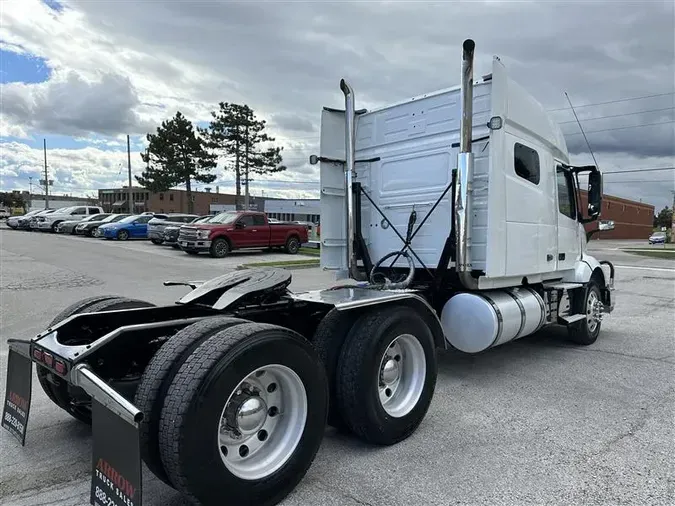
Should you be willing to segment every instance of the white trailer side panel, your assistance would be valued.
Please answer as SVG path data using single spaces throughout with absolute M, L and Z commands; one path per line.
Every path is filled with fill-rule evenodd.
M 357 116 L 356 141 L 356 160 L 379 158 L 379 161 L 356 164 L 356 179 L 401 235 L 405 237 L 409 216 L 414 207 L 417 214 L 416 227 L 424 219 L 451 182 L 452 170 L 456 168 L 460 130 L 460 90 L 456 88 L 420 97 Z M 472 144 L 475 155 L 474 216 L 472 251 L 475 268 L 485 269 L 487 234 L 488 151 L 483 140 Z M 412 241 L 412 247 L 427 267 L 435 269 L 451 228 L 451 193 L 449 189 L 442 200 Z M 391 252 L 402 248 L 403 242 L 366 198 L 362 196 L 362 230 L 373 262 Z M 477 83 L 474 92 L 474 122 L 473 139 L 487 137 L 489 131 L 486 126 L 490 116 L 490 96 L 491 82 Z M 407 265 L 405 259 L 400 259 L 396 265 L 403 267 Z M 416 267 L 421 268 L 419 262 L 415 260 Z

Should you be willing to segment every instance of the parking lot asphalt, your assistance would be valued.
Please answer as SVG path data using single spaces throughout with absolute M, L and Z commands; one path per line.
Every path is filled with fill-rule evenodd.
M 604 320 L 600 339 L 589 348 L 568 344 L 561 329 L 548 330 L 475 356 L 441 352 L 436 393 L 428 415 L 416 433 L 406 441 L 388 448 L 370 447 L 353 438 L 327 429 L 324 442 L 306 477 L 283 504 L 287 506 L 310 505 L 370 506 L 381 505 L 671 505 L 675 503 L 675 431 L 675 262 L 623 253 L 609 242 L 595 241 L 591 246 L 597 256 L 617 263 L 616 311 Z M 0 398 L 4 399 L 8 337 L 27 338 L 42 330 L 56 313 L 79 298 L 110 293 L 145 299 L 157 303 L 171 303 L 186 291 L 184 287 L 162 287 L 165 279 L 204 279 L 231 270 L 238 261 L 191 256 L 144 242 L 119 243 L 0 229 Z M 7 506 L 88 505 L 91 449 L 90 430 L 53 405 L 34 381 L 32 406 L 25 448 L 20 446 L 4 429 L 0 431 L 0 503 Z M 142 503 L 149 506 L 177 506 L 183 504 L 178 494 L 145 471 Z M 331 276 L 316 269 L 293 270 L 293 290 L 319 288 L 331 283 Z

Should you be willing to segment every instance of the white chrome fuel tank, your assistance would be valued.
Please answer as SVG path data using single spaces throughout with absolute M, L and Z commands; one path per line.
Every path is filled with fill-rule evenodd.
M 477 353 L 533 333 L 540 329 L 545 324 L 545 305 L 540 295 L 532 289 L 525 287 L 518 287 L 501 290 L 494 290 L 477 293 L 459 293 L 446 301 L 441 314 L 441 321 L 447 342 L 455 348 L 466 353 Z

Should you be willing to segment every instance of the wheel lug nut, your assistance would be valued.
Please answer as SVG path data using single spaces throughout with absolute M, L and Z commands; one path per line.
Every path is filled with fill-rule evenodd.
M 260 430 L 257 435 L 259 440 L 261 441 L 265 441 L 267 439 L 268 435 L 267 431 L 265 430 Z
M 276 383 L 270 383 L 267 387 L 267 391 L 270 393 L 272 393 L 276 390 L 277 386 Z
M 247 456 L 249 452 L 249 448 L 245 445 L 241 445 L 239 449 L 239 454 L 242 458 Z

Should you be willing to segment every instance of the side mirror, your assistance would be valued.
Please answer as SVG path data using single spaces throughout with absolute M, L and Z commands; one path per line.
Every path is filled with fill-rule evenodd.
M 601 211 L 603 190 L 602 187 L 602 175 L 599 171 L 589 172 L 588 187 L 588 213 L 590 218 L 595 218 L 599 216 Z
M 615 227 L 615 222 L 612 220 L 601 220 L 599 223 L 598 229 L 601 231 L 613 230 Z
M 591 230 L 586 233 L 586 240 L 589 241 L 592 236 L 599 232 L 613 230 L 615 227 L 615 222 L 612 220 L 600 220 L 598 223 L 598 228 Z

